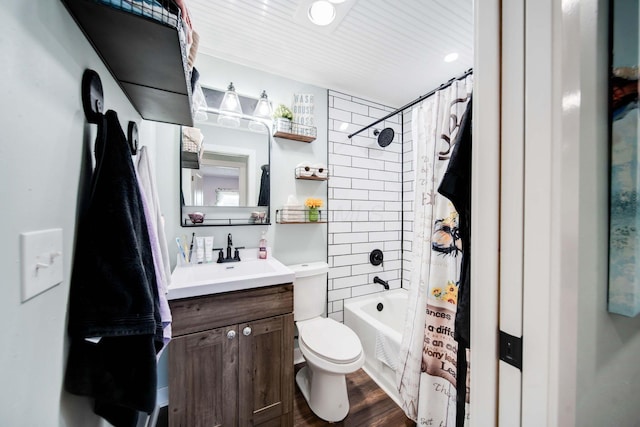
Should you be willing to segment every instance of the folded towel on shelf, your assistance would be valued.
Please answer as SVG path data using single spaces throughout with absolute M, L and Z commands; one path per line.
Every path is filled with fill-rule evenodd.
M 314 171 L 313 170 L 311 163 L 307 162 L 301 162 L 303 163 L 299 163 L 296 167 L 296 176 L 297 178 L 302 177 L 310 177 L 312 176 Z
M 381 331 L 376 331 L 376 336 L 375 355 L 377 359 L 395 371 L 397 367 L 399 359 L 400 347 L 399 343 L 394 342 L 391 338 L 387 336 Z
M 281 211 L 281 222 L 305 222 L 305 208 L 301 205 L 289 205 L 284 207 Z
M 204 137 L 200 129 L 191 127 L 183 126 L 182 129 L 183 136 L 182 141 L 182 151 L 200 153 L 202 144 Z
M 311 168 L 313 172 L 313 175 L 319 178 L 327 178 L 328 174 L 327 168 L 326 165 L 322 164 L 316 164 L 311 166 Z

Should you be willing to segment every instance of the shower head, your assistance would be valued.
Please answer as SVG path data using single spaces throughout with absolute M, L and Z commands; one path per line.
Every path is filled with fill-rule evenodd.
M 393 129 L 388 127 L 380 131 L 376 129 L 373 131 L 374 135 L 378 137 L 378 143 L 381 147 L 385 147 L 389 145 L 390 145 L 394 138 L 395 133 Z

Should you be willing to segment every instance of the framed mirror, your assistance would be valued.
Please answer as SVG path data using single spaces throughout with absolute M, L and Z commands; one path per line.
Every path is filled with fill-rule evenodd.
M 270 128 L 263 122 L 254 120 L 249 116 L 235 117 L 231 128 L 225 117 L 213 110 L 206 110 L 206 120 L 196 122 L 196 128 L 182 127 L 180 181 L 181 225 L 185 227 L 196 226 L 264 225 L 270 223 Z

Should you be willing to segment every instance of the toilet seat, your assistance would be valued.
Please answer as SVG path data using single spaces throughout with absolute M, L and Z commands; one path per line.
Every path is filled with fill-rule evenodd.
M 297 322 L 299 333 L 299 338 L 303 343 L 305 348 L 321 359 L 337 364 L 349 364 L 358 360 L 362 355 L 362 346 L 358 336 L 353 330 L 341 323 L 329 318 L 318 318 Z

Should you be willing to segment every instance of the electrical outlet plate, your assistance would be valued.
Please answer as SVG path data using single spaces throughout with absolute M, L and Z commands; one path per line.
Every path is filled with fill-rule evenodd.
M 63 281 L 62 229 L 51 229 L 24 233 L 20 234 L 21 276 L 21 289 L 22 303 L 45 291 L 55 286 Z

